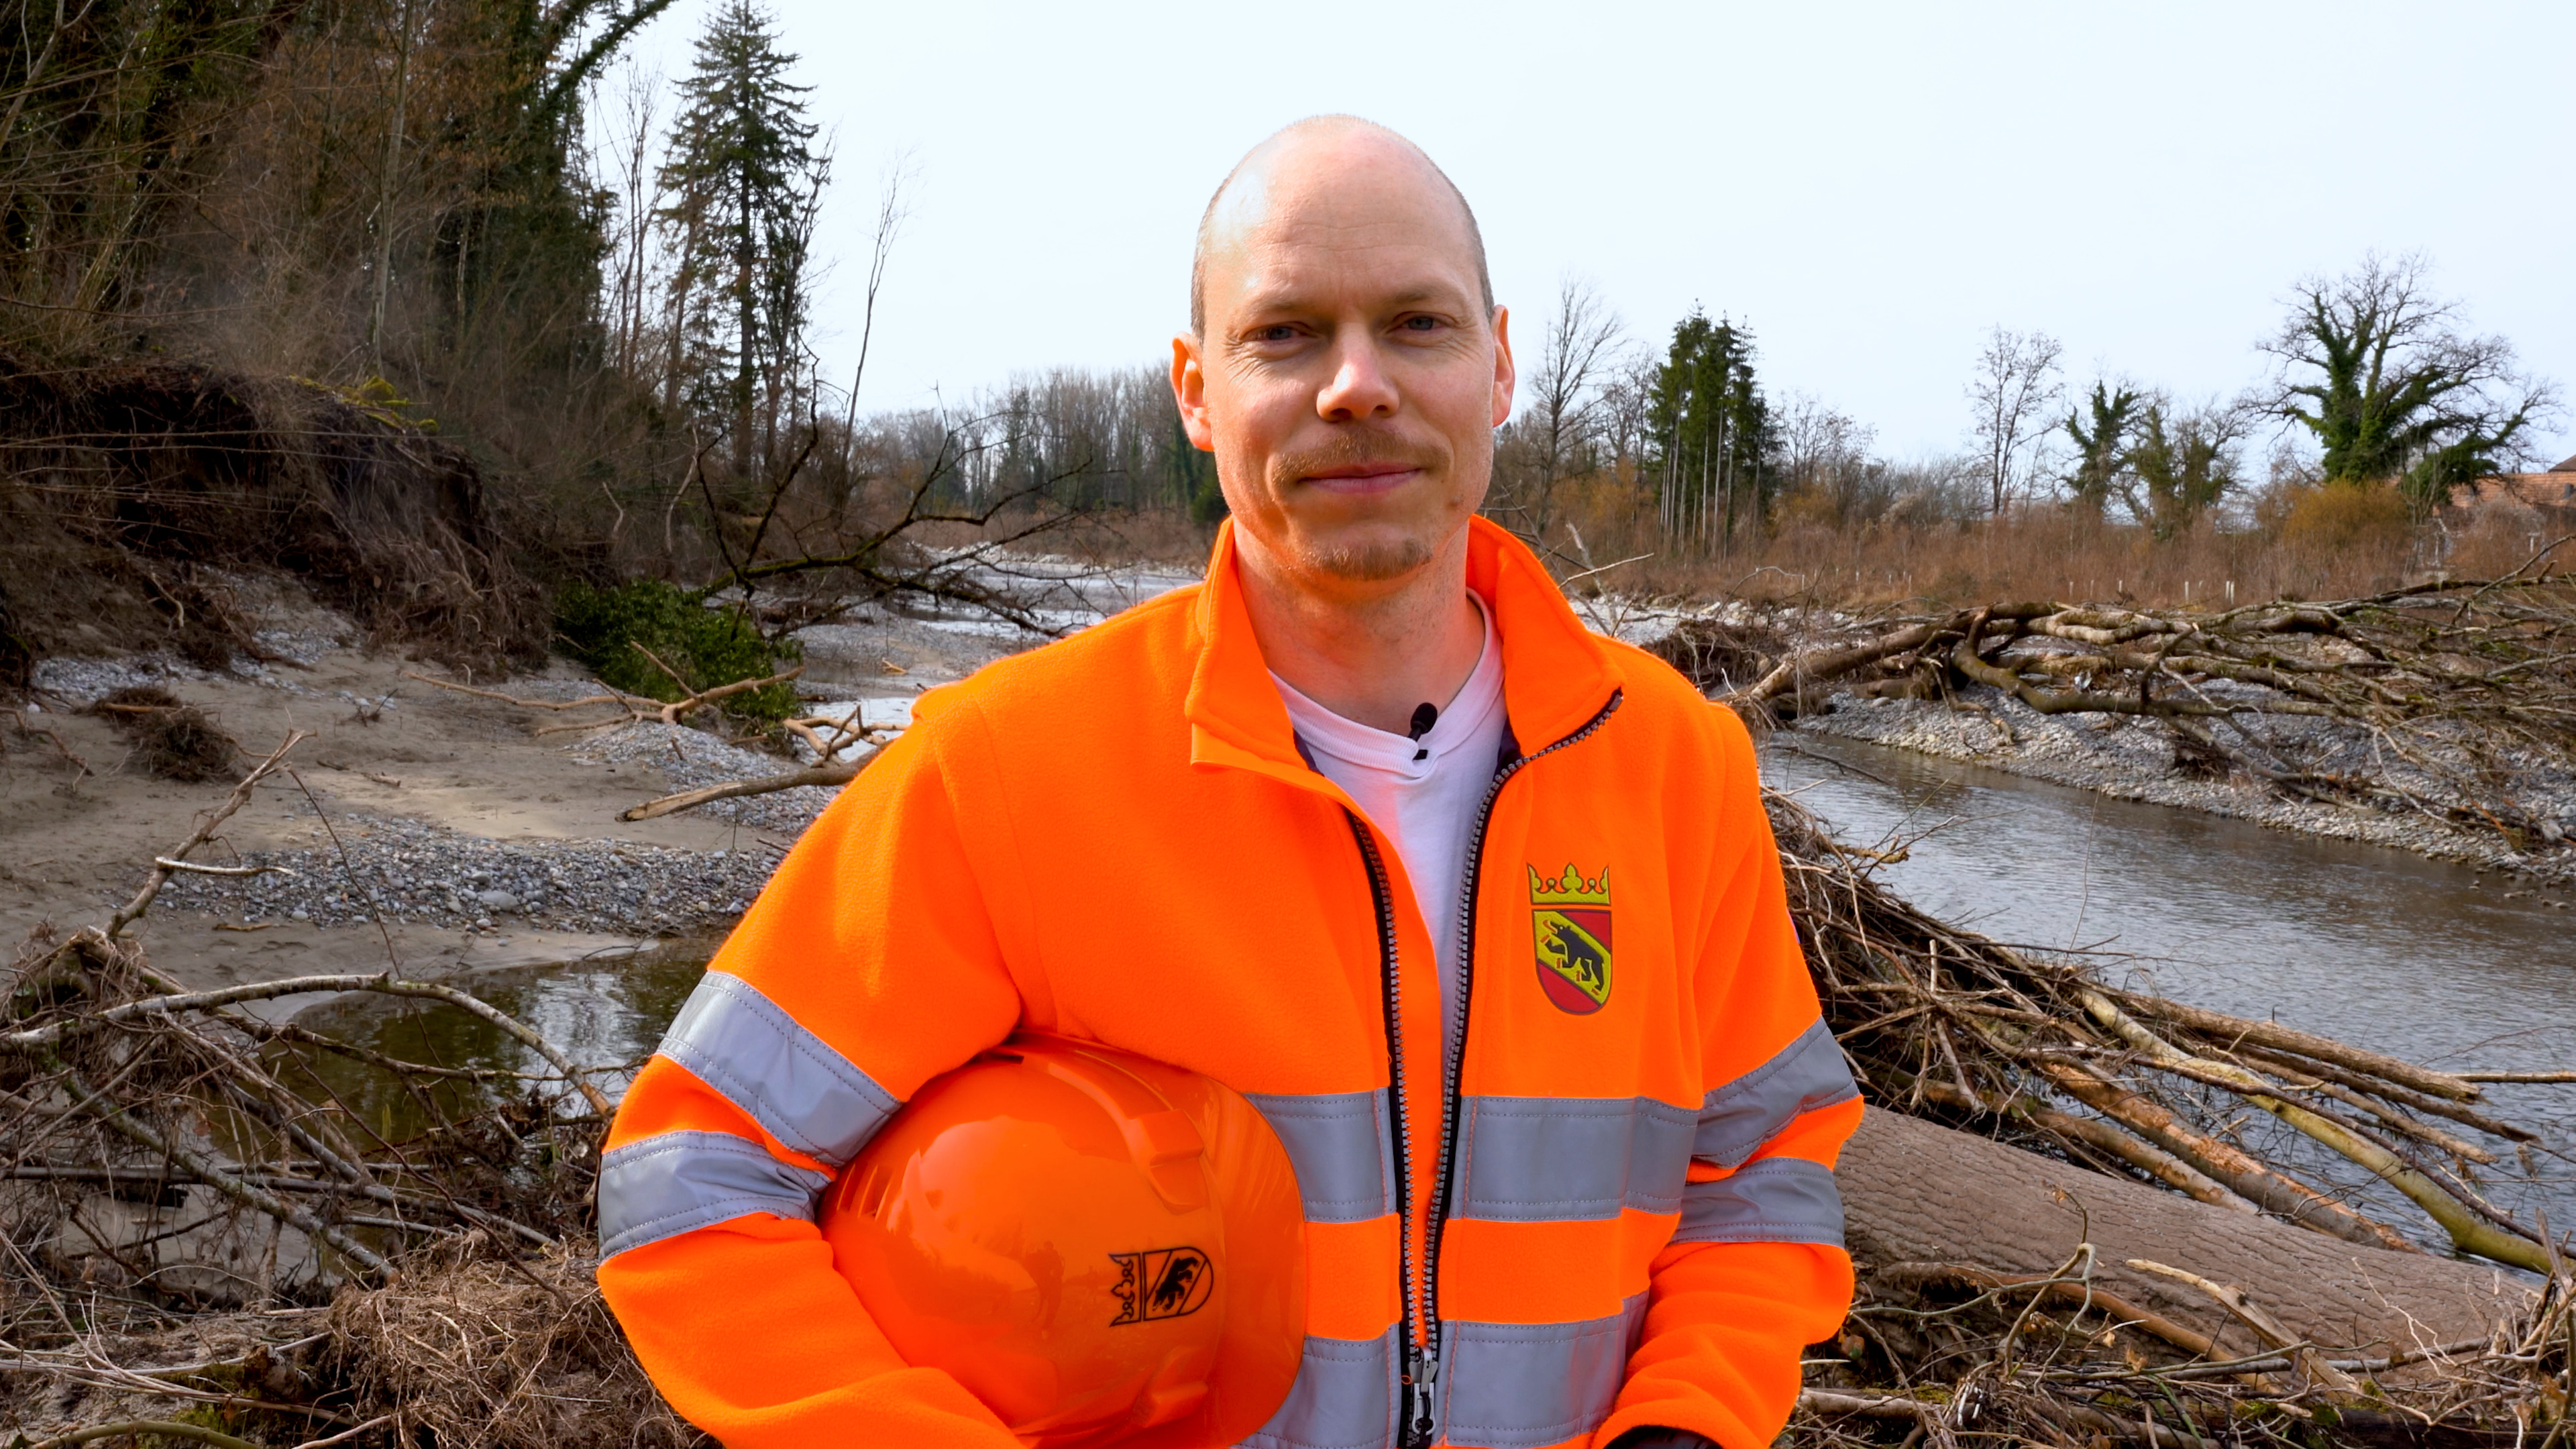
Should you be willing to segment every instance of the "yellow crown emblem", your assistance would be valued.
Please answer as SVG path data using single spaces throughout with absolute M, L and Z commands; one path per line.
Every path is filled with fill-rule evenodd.
M 1544 876 L 1533 866 L 1528 867 L 1532 905 L 1540 907 L 1559 906 L 1609 906 L 1610 892 L 1606 865 L 1597 878 L 1587 880 L 1576 865 L 1569 861 L 1561 877 L 1554 879 Z

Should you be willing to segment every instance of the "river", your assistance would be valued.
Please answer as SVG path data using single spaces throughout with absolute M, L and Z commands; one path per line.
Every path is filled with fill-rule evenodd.
M 2110 981 L 2245 1017 L 2268 1018 L 2442 1069 L 2576 1069 L 2576 921 L 2546 902 L 2567 894 L 2393 850 L 2282 832 L 2202 813 L 2122 800 L 1930 756 L 1803 734 L 1778 737 L 1765 752 L 1765 775 L 1856 844 L 1907 843 L 1907 858 L 1878 869 L 1884 883 L 1931 914 L 2013 944 L 2092 952 Z M 2512 1158 L 2480 1173 L 2500 1207 L 2545 1210 L 2560 1229 L 2576 1227 L 2576 1168 L 2540 1152 L 2536 1181 Z M 2493 1084 L 2484 1088 L 2491 1113 L 2545 1135 L 2551 1148 L 2576 1143 L 2576 1085 Z M 2338 1162 L 2322 1163 L 2302 1147 L 2301 1162 L 2363 1194 L 2383 1219 L 2430 1243 L 2439 1237 L 2412 1206 Z M 2248 1138 L 2279 1151 L 2279 1131 L 2266 1118 L 2247 1124 Z

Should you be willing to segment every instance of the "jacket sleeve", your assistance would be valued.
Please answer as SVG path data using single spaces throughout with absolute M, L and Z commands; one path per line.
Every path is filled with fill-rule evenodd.
M 600 1170 L 601 1289 L 654 1382 L 677 1411 L 734 1449 L 853 1443 L 1015 1449 L 1018 1441 L 947 1373 L 905 1366 L 841 1276 L 814 1222 L 821 1193 L 919 1085 L 1007 1036 L 1022 1010 L 986 900 L 1000 825 L 983 822 L 971 843 L 958 828 L 962 811 L 942 759 L 959 732 L 917 726 L 843 792 L 790 853 L 718 955 L 624 1098 Z
M 1775 1440 L 1799 1396 L 1801 1349 L 1834 1335 L 1848 1311 L 1854 1285 L 1832 1165 L 1863 1110 L 1840 1048 L 1827 1027 L 1788 910 L 1776 844 L 1761 803 L 1750 741 L 1730 711 L 1714 708 L 1720 760 L 1718 843 L 1705 903 L 1695 987 L 1706 1083 L 1680 1223 L 1651 1266 L 1647 1321 L 1617 1405 L 1592 1442 L 1604 1446 L 1638 1425 L 1690 1430 L 1730 1449 L 1759 1449 Z

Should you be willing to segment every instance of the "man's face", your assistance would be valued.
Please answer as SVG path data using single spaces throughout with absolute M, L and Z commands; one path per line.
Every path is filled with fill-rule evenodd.
M 1311 589 L 1337 593 L 1400 582 L 1428 564 L 1480 505 L 1490 477 L 1493 430 L 1508 416 L 1514 379 L 1503 311 L 1485 315 L 1476 260 L 1461 207 L 1428 163 L 1387 139 L 1364 133 L 1293 141 L 1248 165 L 1220 203 L 1202 273 L 1203 333 L 1174 339 L 1173 385 L 1191 441 L 1214 454 L 1235 525 L 1278 571 Z

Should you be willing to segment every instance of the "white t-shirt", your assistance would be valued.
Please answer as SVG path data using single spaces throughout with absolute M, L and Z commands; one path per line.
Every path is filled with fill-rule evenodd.
M 1497 771 L 1507 728 L 1501 660 L 1489 608 L 1475 599 L 1485 624 L 1479 661 L 1458 694 L 1441 707 L 1433 727 L 1418 741 L 1352 721 L 1328 710 L 1273 675 L 1295 731 L 1319 771 L 1345 791 L 1401 859 L 1434 949 L 1444 1008 L 1444 1045 L 1455 1036 L 1455 1013 L 1462 1009 L 1457 983 L 1464 878 L 1476 814 Z

